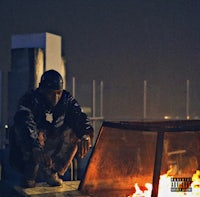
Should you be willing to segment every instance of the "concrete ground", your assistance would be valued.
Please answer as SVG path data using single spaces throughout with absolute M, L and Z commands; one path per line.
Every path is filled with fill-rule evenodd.
M 3 197 L 90 197 L 87 195 L 83 195 L 79 190 L 78 192 L 78 188 L 80 181 L 64 181 L 62 186 L 55 187 L 51 187 L 49 186 L 45 183 L 38 183 L 35 188 L 22 188 L 18 186 L 13 187 L 9 186 L 6 182 L 2 181 L 0 181 L 0 196 Z

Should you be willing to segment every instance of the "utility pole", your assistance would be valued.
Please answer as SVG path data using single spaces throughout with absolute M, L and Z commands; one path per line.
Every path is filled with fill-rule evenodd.
M 189 99 L 190 95 L 189 94 L 189 89 L 190 83 L 188 79 L 186 82 L 186 119 L 189 120 L 190 119 L 190 115 L 189 106 L 190 108 L 189 104 L 190 100 L 189 102 L 190 97 Z
M 147 104 L 146 106 L 147 100 L 147 82 L 148 81 L 144 80 L 144 89 L 143 102 L 143 118 L 146 119 L 147 113 L 146 115 L 147 108 L 146 110 Z

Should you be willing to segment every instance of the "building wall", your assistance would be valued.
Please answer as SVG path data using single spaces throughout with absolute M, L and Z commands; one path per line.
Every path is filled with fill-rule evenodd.
M 11 63 L 11 69 L 9 73 L 8 87 L 9 91 L 8 100 L 8 120 L 9 124 L 12 124 L 13 118 L 19 98 L 28 90 L 33 89 L 38 87 L 41 76 L 45 70 L 54 69 L 61 73 L 61 74 L 65 80 L 65 66 L 62 59 L 61 54 L 61 36 L 48 33 L 41 33 L 37 34 L 13 35 L 12 38 Z M 66 84 L 64 79 L 64 85 Z

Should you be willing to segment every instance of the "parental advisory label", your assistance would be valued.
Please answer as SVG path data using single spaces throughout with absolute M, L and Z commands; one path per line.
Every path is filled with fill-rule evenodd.
M 192 178 L 171 178 L 171 192 L 192 192 L 191 184 L 192 182 Z

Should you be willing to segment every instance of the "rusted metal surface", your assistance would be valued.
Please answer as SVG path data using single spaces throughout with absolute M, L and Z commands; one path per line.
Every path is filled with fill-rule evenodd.
M 153 197 L 157 197 L 158 195 L 160 175 L 168 172 L 170 163 L 175 163 L 178 167 L 178 172 L 179 176 L 191 176 L 198 163 L 200 164 L 199 158 L 200 142 L 200 120 L 163 120 L 161 121 L 140 121 L 126 122 L 122 121 L 118 122 L 104 122 L 99 133 L 98 137 L 92 152 L 84 177 L 79 186 L 79 190 L 84 194 L 87 194 L 93 197 L 109 196 L 124 197 L 131 196 L 135 191 L 134 185 L 137 183 L 143 190 L 146 182 L 152 184 L 153 189 L 151 195 Z M 194 165 L 189 166 L 188 161 L 194 161 Z

